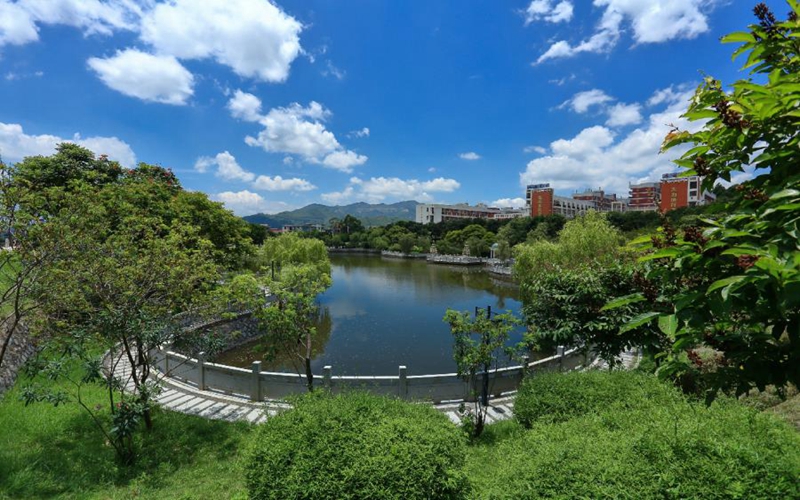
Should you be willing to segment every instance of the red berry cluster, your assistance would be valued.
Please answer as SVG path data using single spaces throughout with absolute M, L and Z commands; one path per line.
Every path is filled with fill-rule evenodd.
M 728 127 L 740 130 L 744 128 L 747 128 L 751 125 L 747 121 L 742 119 L 741 114 L 735 111 L 730 109 L 730 104 L 724 99 L 716 103 L 713 107 L 719 114 L 723 123 Z
M 707 161 L 703 156 L 697 156 L 693 163 L 693 169 L 698 175 L 703 177 L 707 176 L 712 173 Z
M 703 234 L 702 229 L 696 226 L 691 226 L 684 229 L 684 240 L 690 242 L 697 243 L 701 247 L 705 245 L 708 240 Z
M 759 257 L 755 255 L 740 255 L 736 260 L 736 265 L 742 269 L 746 270 L 754 266 L 757 261 Z
M 633 273 L 632 279 L 634 287 L 640 290 L 645 297 L 649 302 L 654 303 L 658 296 L 658 289 L 644 274 L 639 271 Z

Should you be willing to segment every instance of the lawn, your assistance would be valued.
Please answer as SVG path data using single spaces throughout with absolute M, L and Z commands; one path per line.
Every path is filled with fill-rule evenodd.
M 540 395 L 529 407 L 529 430 L 513 420 L 489 426 L 482 437 L 469 446 L 465 464 L 474 498 L 590 498 L 603 497 L 630 498 L 796 498 L 800 473 L 800 432 L 768 411 L 760 412 L 734 400 L 723 400 L 709 408 L 686 399 L 672 388 L 644 374 L 600 375 L 563 374 L 540 378 L 542 386 L 528 392 Z M 255 427 L 248 424 L 220 422 L 168 412 L 156 412 L 154 430 L 141 439 L 139 460 L 130 469 L 116 466 L 113 449 L 105 443 L 83 411 L 71 404 L 55 407 L 42 403 L 26 406 L 18 400 L 24 379 L 0 401 L 0 498 L 246 498 L 243 469 L 245 450 L 255 438 Z M 90 406 L 105 402 L 102 388 L 85 392 Z M 564 404 L 564 398 L 583 398 L 583 405 Z

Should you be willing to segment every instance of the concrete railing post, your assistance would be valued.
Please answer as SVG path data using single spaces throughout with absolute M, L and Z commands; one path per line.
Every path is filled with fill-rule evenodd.
M 251 401 L 256 401 L 256 402 L 261 400 L 261 385 L 260 380 L 261 364 L 260 360 L 252 363 L 251 395 L 250 396 Z
M 197 360 L 197 369 L 198 371 L 197 380 L 198 390 L 206 390 L 205 375 L 205 362 L 206 352 L 199 352 Z
M 407 399 L 408 395 L 407 367 L 404 365 L 399 365 L 399 373 L 398 396 L 401 399 Z
M 523 381 L 527 373 L 530 360 L 529 356 L 525 355 L 522 358 L 522 362 L 520 372 L 520 383 Z
M 564 360 L 565 346 L 561 345 L 560 344 L 557 348 L 556 352 L 558 359 L 558 367 L 559 371 L 563 371 Z
M 332 366 L 328 365 L 323 367 L 323 385 L 326 389 L 330 390 L 332 387 Z

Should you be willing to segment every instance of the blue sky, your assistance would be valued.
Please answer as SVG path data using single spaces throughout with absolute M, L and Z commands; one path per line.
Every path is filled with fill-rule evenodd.
M 657 149 L 671 125 L 689 127 L 679 116 L 704 73 L 728 83 L 742 76 L 730 58 L 733 47 L 719 44 L 718 37 L 754 22 L 750 0 L 518 0 L 514 1 L 242 0 L 0 0 L 0 155 L 11 163 L 27 155 L 50 154 L 58 141 L 75 140 L 130 167 L 141 161 L 173 168 L 186 188 L 205 192 L 239 214 L 282 211 L 312 203 L 391 202 L 405 200 L 520 205 L 526 183 L 549 182 L 562 194 L 597 186 L 625 195 L 629 182 L 649 180 L 675 169 Z M 781 0 L 766 2 L 783 19 L 789 7 Z

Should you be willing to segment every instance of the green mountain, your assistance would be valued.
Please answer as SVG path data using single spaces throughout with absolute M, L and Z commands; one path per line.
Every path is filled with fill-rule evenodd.
M 417 201 L 404 201 L 391 204 L 370 204 L 362 202 L 343 206 L 328 206 L 320 204 L 312 204 L 296 210 L 282 212 L 274 214 L 256 214 L 243 217 L 246 221 L 258 224 L 267 224 L 273 228 L 280 228 L 285 225 L 312 223 L 327 225 L 331 218 L 343 218 L 348 214 L 360 219 L 365 226 L 379 226 L 402 220 L 415 220 Z

